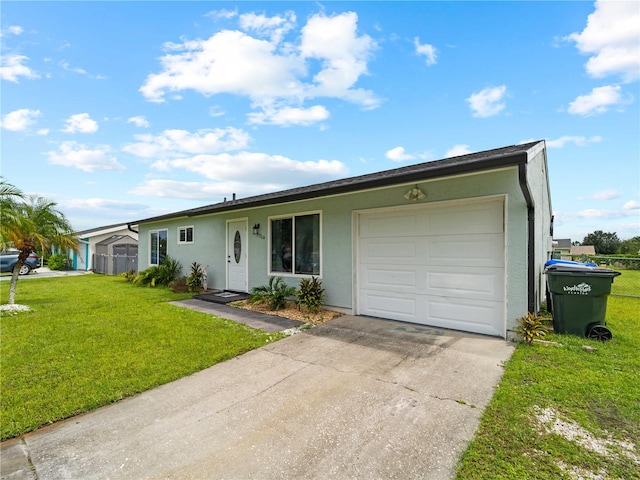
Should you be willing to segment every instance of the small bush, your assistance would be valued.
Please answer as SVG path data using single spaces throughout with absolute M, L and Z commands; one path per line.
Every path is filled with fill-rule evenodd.
M 47 264 L 49 269 L 54 270 L 60 270 L 65 271 L 71 269 L 71 260 L 64 254 L 55 254 L 50 256 Z
M 157 286 L 168 286 L 173 281 L 180 276 L 181 270 L 181 264 L 167 255 L 160 265 L 150 267 L 138 273 L 134 281 L 135 284 L 154 287 Z
M 271 277 L 269 280 L 268 285 L 264 286 L 255 287 L 251 290 L 249 300 L 252 303 L 267 303 L 271 310 L 276 310 L 283 309 L 286 305 L 288 299 L 296 294 L 296 288 L 288 286 L 284 281 L 282 277 Z
M 121 276 L 128 282 L 133 283 L 137 275 L 137 273 L 135 270 L 131 269 L 131 270 L 122 273 Z
M 186 283 L 188 287 L 188 291 L 192 293 L 198 293 L 205 288 L 204 287 L 205 274 L 200 264 L 194 261 L 191 265 L 191 272 L 189 276 L 186 280 Z
M 307 308 L 309 312 L 316 313 L 320 311 L 324 302 L 324 293 L 325 291 L 320 281 L 315 277 L 311 277 L 311 279 L 303 278 L 300 282 L 296 297 L 299 305 L 303 305 Z
M 525 316 L 518 319 L 519 325 L 514 330 L 526 343 L 531 344 L 537 338 L 541 339 L 545 337 L 548 329 L 545 323 L 546 319 L 530 312 Z

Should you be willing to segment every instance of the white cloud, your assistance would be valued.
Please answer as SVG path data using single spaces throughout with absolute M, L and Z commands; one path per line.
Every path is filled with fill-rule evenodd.
M 224 93 L 248 97 L 253 108 L 261 110 L 264 119 L 271 118 L 270 111 L 278 105 L 277 111 L 287 107 L 305 109 L 304 100 L 320 97 L 337 98 L 358 104 L 365 108 L 376 108 L 380 102 L 373 92 L 355 87 L 359 78 L 367 73 L 367 63 L 377 45 L 369 36 L 357 34 L 357 14 L 350 12 L 329 17 L 322 14 L 311 15 L 302 29 L 295 43 L 283 41 L 283 36 L 294 27 L 295 15 L 289 12 L 283 16 L 270 17 L 252 14 L 242 15 L 239 20 L 243 27 L 256 33 L 256 37 L 237 30 L 221 30 L 205 40 L 199 39 L 165 44 L 166 54 L 160 58 L 161 72 L 149 74 L 139 91 L 151 102 L 165 102 L 165 95 L 190 90 L 209 96 Z M 256 38 L 266 34 L 268 39 Z
M 199 155 L 192 157 L 157 162 L 152 166 L 161 171 L 169 171 L 175 169 L 182 169 L 199 175 L 209 180 L 208 182 L 187 182 L 164 179 L 148 179 L 131 191 L 132 194 L 149 196 L 193 199 L 230 198 L 234 191 L 240 196 L 252 196 L 291 188 L 301 185 L 315 183 L 345 176 L 348 172 L 346 166 L 340 162 L 323 160 L 304 162 L 296 161 L 282 156 L 260 153 L 240 152 L 235 154 Z
M 133 116 L 135 117 L 130 117 L 127 121 L 127 123 L 132 123 L 139 127 L 144 127 L 146 128 L 150 126 L 150 125 L 147 119 L 143 116 Z
M 74 114 L 67 119 L 65 123 L 65 128 L 61 131 L 68 133 L 94 133 L 99 129 L 98 124 L 95 120 L 91 119 L 88 113 L 82 113 L 78 114 Z
M 16 54 L 10 54 L 8 55 L 2 55 L 0 59 L 0 79 L 10 81 L 15 83 L 19 83 L 19 77 L 24 77 L 28 79 L 35 79 L 40 78 L 40 75 L 35 72 L 23 63 L 29 60 L 29 58 L 25 56 Z
M 203 176 L 212 180 L 230 180 L 247 181 L 257 183 L 271 183 L 275 184 L 290 183 L 302 184 L 308 181 L 318 182 L 320 178 L 334 178 L 345 175 L 347 171 L 345 164 L 335 160 L 331 161 L 323 160 L 302 162 L 290 159 L 284 156 L 253 152 L 239 152 L 234 154 L 224 153 L 213 155 L 202 154 L 187 158 L 181 158 L 163 161 L 158 164 L 161 170 L 176 169 L 183 169 Z
M 384 154 L 387 158 L 393 161 L 399 162 L 414 159 L 414 156 L 406 153 L 405 148 L 401 146 L 399 146 L 389 150 Z
M 587 72 L 593 77 L 600 78 L 610 75 L 620 75 L 624 81 L 629 82 L 640 79 L 640 36 L 637 29 L 640 24 L 640 9 L 635 1 L 612 1 L 598 0 L 595 5 L 595 11 L 589 15 L 585 29 L 579 33 L 573 33 L 566 38 L 575 42 L 577 47 L 582 53 L 591 55 L 586 65 Z
M 621 218 L 626 217 L 631 214 L 623 210 L 591 209 L 586 209 L 581 211 L 575 212 L 573 215 L 581 219 L 587 219 L 591 220 L 593 219 L 604 220 Z
M 48 135 L 50 130 L 47 128 L 42 128 L 44 129 L 39 129 L 36 133 L 39 135 L 44 136 Z
M 265 108 L 263 112 L 251 113 L 247 115 L 250 124 L 268 124 L 285 126 L 296 125 L 301 125 L 306 126 L 326 120 L 330 115 L 329 111 L 324 106 L 316 105 L 309 108 L 284 107 L 280 109 Z
M 48 155 L 48 160 L 51 164 L 77 168 L 86 172 L 92 172 L 97 170 L 116 171 L 125 170 L 124 166 L 118 162 L 116 158 L 111 155 L 109 146 L 105 145 L 100 145 L 96 146 L 92 149 L 86 146 L 73 141 L 66 141 L 61 144 L 58 151 L 50 151 L 45 153 Z
M 436 53 L 437 51 L 433 45 L 427 44 L 420 44 L 419 37 L 414 37 L 414 43 L 417 55 L 424 55 L 426 58 L 426 64 L 430 66 L 436 64 Z
M 218 106 L 213 106 L 209 108 L 209 115 L 212 117 L 220 117 L 225 115 L 226 113 L 222 107 Z
M 143 134 L 134 136 L 139 142 L 126 145 L 122 151 L 144 158 L 154 158 L 159 159 L 183 156 L 191 154 L 212 153 L 235 150 L 246 148 L 250 140 L 250 136 L 245 131 L 231 127 L 223 129 L 203 129 L 193 133 L 183 130 L 173 129 L 164 131 L 159 135 Z
M 237 9 L 233 10 L 221 9 L 222 10 L 218 10 L 210 11 L 203 16 L 215 19 L 220 18 L 226 19 L 230 19 L 235 17 L 239 14 L 238 13 Z
M 187 199 L 196 200 L 206 200 L 210 202 L 213 198 L 222 201 L 224 197 L 230 198 L 233 192 L 241 192 L 247 189 L 247 185 L 243 182 L 186 182 L 162 179 L 148 179 L 128 192 L 135 195 L 169 198 Z M 262 184 L 250 186 L 251 192 L 246 195 L 255 195 L 277 191 L 282 189 L 282 185 Z
M 20 26 L 14 25 L 6 28 L 5 32 L 12 35 L 21 35 L 24 31 L 24 29 Z M 0 36 L 4 36 L 4 33 Z
M 545 145 L 549 148 L 563 148 L 566 144 L 571 143 L 581 147 L 586 146 L 591 143 L 596 143 L 602 141 L 602 137 L 598 136 L 593 136 L 588 138 L 583 136 L 570 136 L 566 135 L 558 138 L 554 140 L 547 140 Z
M 455 145 L 446 152 L 445 157 L 446 158 L 460 156 L 472 153 L 474 152 L 469 148 L 469 145 L 463 144 L 457 144 L 459 145 Z
M 426 161 L 432 159 L 432 152 L 427 151 L 420 153 L 410 154 L 406 152 L 404 147 L 399 146 L 389 150 L 385 153 L 386 158 L 398 162 L 410 160 L 418 159 Z
M 640 210 L 640 202 L 634 200 L 630 200 L 623 205 L 623 210 Z
M 61 61 L 59 64 L 64 70 L 83 75 L 87 75 L 87 71 L 79 67 L 71 67 L 69 63 L 65 61 Z
M 64 200 L 58 203 L 66 210 L 90 210 L 94 212 L 94 216 L 97 213 L 105 213 L 109 212 L 113 214 L 117 213 L 121 214 L 122 211 L 128 211 L 132 210 L 137 211 L 145 208 L 145 206 L 138 203 L 108 199 L 96 198 L 89 198 L 87 199 L 78 199 Z
M 569 105 L 568 112 L 572 114 L 587 116 L 594 114 L 600 114 L 606 112 L 611 106 L 628 104 L 631 101 L 623 99 L 620 86 L 605 86 L 593 88 L 590 94 L 579 96 Z
M 347 12 L 330 17 L 320 14 L 312 15 L 302 30 L 301 44 L 299 48 L 301 56 L 305 59 L 314 59 L 322 62 L 322 70 L 314 76 L 315 83 L 308 90 L 307 95 L 314 96 L 325 96 L 339 98 L 359 104 L 367 108 L 376 108 L 380 102 L 371 91 L 360 89 L 351 89 L 362 75 L 367 74 L 367 63 L 378 44 L 368 35 L 357 36 L 357 14 L 353 12 Z
M 610 200 L 615 199 L 620 197 L 620 193 L 614 189 L 607 189 L 605 190 L 599 191 L 592 194 L 587 197 L 580 197 L 581 200 L 587 199 L 596 200 Z
M 246 31 L 254 31 L 261 36 L 270 38 L 271 42 L 275 43 L 279 43 L 287 32 L 295 28 L 296 16 L 294 11 L 287 11 L 284 16 L 278 16 L 268 17 L 263 14 L 259 15 L 252 13 L 244 14 L 239 16 L 239 23 L 241 28 Z
M 294 56 L 280 55 L 269 41 L 253 38 L 239 31 L 224 30 L 217 33 L 206 40 L 193 40 L 171 46 L 176 53 L 169 53 L 160 59 L 163 71 L 148 76 L 140 91 L 150 101 L 163 102 L 165 93 L 192 90 L 207 96 L 223 93 L 227 93 L 249 97 L 256 102 L 264 98 L 286 97 L 295 92 L 302 93 L 302 88 L 296 76 L 304 71 L 300 60 Z
M 12 131 L 24 131 L 29 126 L 37 122 L 36 120 L 41 114 L 40 110 L 20 109 L 10 112 L 3 116 L 2 121 L 2 128 Z
M 472 94 L 466 101 L 468 102 L 473 112 L 474 117 L 484 118 L 496 115 L 505 108 L 505 104 L 503 100 L 507 92 L 507 87 L 503 84 L 502 86 L 486 88 L 477 93 Z

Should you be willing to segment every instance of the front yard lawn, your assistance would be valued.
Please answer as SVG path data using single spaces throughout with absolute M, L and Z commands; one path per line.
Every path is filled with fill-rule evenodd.
M 2 441 L 56 421 L 88 411 L 190 374 L 263 345 L 280 337 L 230 321 L 171 305 L 167 301 L 190 298 L 190 294 L 174 294 L 170 289 L 137 287 L 125 282 L 122 278 L 97 275 L 85 275 L 76 277 L 32 279 L 18 282 L 16 303 L 27 305 L 33 310 L 15 315 L 2 314 L 0 322 L 2 340 L 0 344 L 1 380 L 0 424 Z M 1 282 L 1 301 L 6 304 L 9 282 Z
M 519 345 L 506 365 L 503 378 L 483 416 L 478 432 L 459 465 L 457 480 L 497 479 L 640 479 L 640 329 L 640 299 L 610 296 L 608 301 L 607 324 L 614 336 L 610 342 L 602 343 L 571 335 L 549 334 L 546 339 L 560 343 L 559 347 L 547 344 Z

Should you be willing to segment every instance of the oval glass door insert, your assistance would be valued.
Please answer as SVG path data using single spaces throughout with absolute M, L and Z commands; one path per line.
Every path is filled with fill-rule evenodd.
M 239 231 L 236 231 L 234 238 L 234 256 L 236 263 L 239 263 L 241 258 L 241 252 L 242 248 L 241 241 L 241 236 Z

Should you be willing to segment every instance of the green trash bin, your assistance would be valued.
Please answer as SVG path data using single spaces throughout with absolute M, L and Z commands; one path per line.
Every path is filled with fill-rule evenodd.
M 587 264 L 552 260 L 546 263 L 545 271 L 550 297 L 554 331 L 560 333 L 567 333 L 604 341 L 612 338 L 612 334 L 605 326 L 607 300 L 610 293 L 614 277 L 619 276 L 620 272 Z

